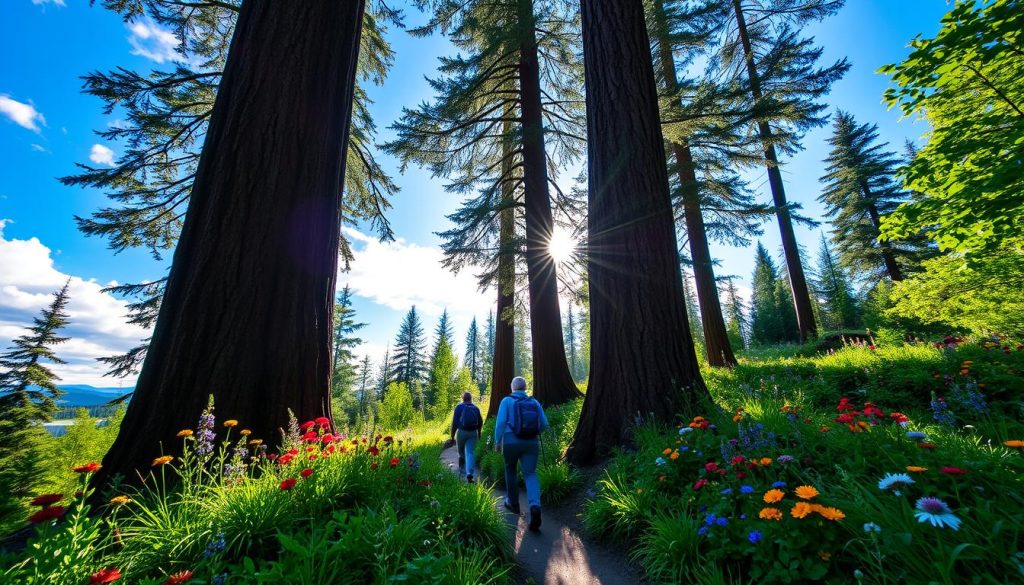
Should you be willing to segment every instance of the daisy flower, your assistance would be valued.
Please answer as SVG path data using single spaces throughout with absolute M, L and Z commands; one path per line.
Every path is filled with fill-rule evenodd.
M 819 495 L 819 491 L 812 486 L 808 486 L 800 486 L 795 489 L 795 493 L 799 498 L 808 500 L 813 498 Z
M 954 530 L 958 530 L 961 522 L 961 519 L 954 515 L 946 503 L 936 498 L 930 497 L 923 497 L 918 499 L 915 505 L 915 517 L 922 523 L 928 522 L 935 527 L 942 528 L 948 526 Z
M 878 485 L 879 489 L 884 491 L 894 487 L 898 488 L 904 485 L 908 485 L 916 482 L 907 474 L 903 473 L 894 474 L 888 473 L 879 481 Z
M 774 489 L 765 493 L 762 500 L 766 503 L 775 503 L 783 499 L 784 496 L 784 492 L 778 489 Z
M 780 521 L 783 517 L 781 512 L 778 508 L 767 507 L 762 509 L 759 513 L 759 518 L 766 520 L 771 520 Z

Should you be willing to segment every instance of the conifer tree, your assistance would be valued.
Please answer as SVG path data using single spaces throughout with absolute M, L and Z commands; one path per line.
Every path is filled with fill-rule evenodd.
M 493 311 L 489 311 L 482 339 L 482 345 L 480 357 L 481 366 L 480 371 L 479 385 L 481 396 L 485 393 L 490 384 L 493 367 L 493 360 L 495 348 L 495 320 Z
M 47 365 L 66 363 L 55 354 L 54 346 L 64 343 L 69 338 L 59 336 L 57 332 L 68 324 L 68 316 L 65 311 L 68 300 L 68 282 L 55 295 L 49 306 L 43 309 L 27 333 L 14 339 L 8 351 L 0 355 L 0 526 L 12 520 L 22 511 L 19 500 L 32 494 L 39 481 L 41 460 L 35 445 L 45 434 L 40 423 L 48 421 L 57 408 L 56 402 L 62 394 L 56 383 L 59 379 Z
M 573 378 L 577 382 L 582 379 L 581 372 L 582 363 L 579 356 L 579 328 L 571 302 L 567 308 L 567 316 L 565 326 L 565 341 L 567 357 Z
M 368 353 L 360 362 L 358 367 L 359 379 L 357 398 L 359 408 L 357 416 L 357 420 L 365 422 L 369 416 L 369 410 L 376 399 L 376 393 L 371 378 L 372 361 Z
M 392 378 L 392 366 L 390 345 L 388 345 L 382 360 L 379 365 L 375 384 L 376 400 L 382 400 L 386 389 Z
M 901 204 L 911 199 L 895 179 L 895 174 L 901 162 L 895 153 L 884 150 L 887 144 L 878 142 L 877 124 L 857 124 L 852 115 L 839 110 L 834 117 L 833 133 L 829 140 L 831 150 L 826 160 L 826 172 L 821 178 L 825 190 L 818 198 L 824 205 L 833 226 L 832 239 L 843 267 L 869 281 L 874 281 L 884 275 L 896 282 L 902 280 L 908 270 L 917 267 L 926 249 L 920 241 L 915 242 L 879 241 L 881 220 Z
M 191 187 L 189 201 L 148 352 L 118 435 L 94 480 L 101 485 L 117 473 L 134 479 L 136 469 L 147 469 L 160 448 L 174 450 L 176 432 L 193 426 L 213 395 L 219 417 L 240 420 L 268 445 L 278 444 L 291 409 L 300 420 L 330 415 L 333 306 L 341 238 L 339 221 L 344 211 L 343 182 L 365 2 L 310 1 L 301 3 L 242 3 Z
M 832 330 L 852 328 L 860 325 L 860 311 L 848 275 L 840 264 L 839 259 L 833 251 L 823 233 L 818 256 L 818 263 L 815 284 L 815 291 L 823 305 L 823 326 Z
M 479 386 L 481 381 L 482 360 L 481 359 L 483 353 L 484 341 L 481 337 L 476 317 L 474 316 L 467 331 L 465 343 L 465 352 L 463 362 L 464 366 L 469 370 L 471 378 L 475 384 Z
M 514 325 L 514 376 L 524 376 L 529 381 L 534 379 L 532 372 L 533 365 L 531 348 L 532 341 L 529 337 L 527 322 L 529 318 L 521 312 L 517 312 L 515 316 Z
M 354 336 L 355 332 L 365 327 L 366 323 L 356 323 L 354 316 L 355 312 L 352 305 L 350 288 L 347 284 L 337 296 L 335 304 L 334 321 L 332 392 L 335 397 L 354 395 L 357 372 L 352 350 L 362 343 L 362 339 Z
M 753 343 L 767 344 L 781 342 L 785 337 L 784 320 L 778 305 L 777 288 L 779 277 L 774 261 L 764 246 L 759 242 L 756 249 L 755 266 L 752 278 L 751 318 L 751 338 Z
M 459 386 L 458 381 L 460 370 L 456 359 L 446 338 L 442 337 L 430 364 L 427 382 L 427 395 L 425 399 L 430 408 L 434 419 L 441 419 L 451 414 L 451 409 L 457 403 L 462 390 Z
M 62 183 L 104 190 L 113 203 L 75 221 L 84 234 L 105 238 L 116 253 L 131 248 L 145 248 L 158 260 L 178 242 L 191 195 L 204 139 L 208 133 L 215 100 L 223 79 L 228 52 L 241 6 L 241 0 L 221 0 L 214 2 L 181 2 L 177 0 L 148 0 L 137 2 L 103 0 L 102 4 L 127 20 L 148 19 L 176 37 L 180 57 L 172 62 L 173 67 L 148 73 L 120 67 L 110 72 L 93 71 L 84 77 L 84 92 L 104 101 L 103 113 L 124 112 L 118 123 L 96 133 L 103 139 L 127 145 L 113 168 L 80 164 L 81 173 L 61 178 Z M 341 222 L 353 225 L 360 220 L 369 222 L 383 240 L 394 237 L 384 214 L 398 188 L 376 160 L 373 143 L 376 131 L 364 85 L 382 85 L 395 56 L 384 35 L 390 23 L 401 27 L 401 13 L 389 7 L 383 0 L 372 0 L 362 22 L 350 138 L 341 193 Z M 147 282 L 112 286 L 108 291 L 138 299 L 129 305 L 129 321 L 147 328 L 154 326 L 166 286 L 166 277 Z M 138 372 L 146 355 L 149 339 L 127 353 L 102 359 L 110 366 L 110 375 L 124 377 Z M 338 250 L 346 264 L 353 258 L 350 244 L 342 235 Z
M 403 383 L 415 394 L 415 384 L 424 381 L 427 371 L 426 341 L 422 326 L 414 304 L 406 315 L 401 325 L 395 340 L 395 348 L 390 357 L 390 382 Z
M 448 344 L 449 348 L 453 347 L 454 341 L 454 328 L 451 323 L 449 315 L 445 307 L 434 331 L 434 346 L 432 350 L 432 355 L 437 353 L 443 339 Z
M 727 326 L 727 331 L 730 338 L 730 342 L 733 347 L 742 348 L 746 347 L 750 332 L 747 309 L 737 290 L 733 277 L 727 276 L 720 279 L 725 285 L 725 300 L 722 306 Z
M 725 68 L 744 72 L 748 91 L 753 100 L 751 112 L 762 146 L 782 241 L 800 340 L 805 341 L 816 334 L 812 303 L 793 226 L 793 206 L 786 197 L 778 153 L 791 153 L 798 148 L 800 139 L 807 130 L 824 123 L 824 105 L 816 101 L 850 68 L 845 59 L 822 68 L 815 68 L 823 50 L 798 34 L 800 28 L 833 14 L 840 9 L 845 0 L 731 0 L 733 24 L 725 30 L 735 30 L 735 36 L 728 36 L 721 52 Z
M 701 377 L 693 343 L 688 328 L 663 137 L 660 125 L 657 91 L 642 0 L 582 0 L 582 23 L 586 86 L 588 154 L 588 293 L 591 328 L 592 367 L 582 414 L 567 455 L 576 464 L 589 464 L 629 440 L 635 417 L 642 416 L 665 422 L 697 414 L 703 401 L 710 399 Z

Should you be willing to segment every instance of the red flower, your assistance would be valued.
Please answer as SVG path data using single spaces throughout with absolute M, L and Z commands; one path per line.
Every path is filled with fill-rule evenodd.
M 108 584 L 118 580 L 122 576 L 118 569 L 114 568 L 103 568 L 90 576 L 89 585 Z
M 300 475 L 303 478 L 309 478 L 314 472 L 314 470 L 310 468 L 303 468 L 305 469 L 301 470 Z
M 379 449 L 375 446 L 371 446 L 368 450 L 369 452 L 372 456 L 376 456 L 380 453 Z
M 185 570 L 169 575 L 167 580 L 165 582 L 166 585 L 180 585 L 187 582 L 192 578 L 193 574 L 190 570 Z
M 293 448 L 294 449 L 291 449 L 287 452 L 288 454 L 293 456 L 298 455 L 298 450 Z
M 314 431 L 309 431 L 302 436 L 302 440 L 306 442 L 316 442 L 318 439 L 318 434 Z
M 330 428 L 330 420 L 325 417 L 317 417 L 314 422 L 319 426 L 325 428 Z
M 281 482 L 280 486 L 280 490 L 285 491 L 291 490 L 295 486 L 297 482 L 294 478 L 287 478 Z
M 844 413 L 833 420 L 836 422 L 842 424 L 850 424 L 853 420 L 852 416 L 848 413 Z
M 304 432 L 311 430 L 314 425 L 317 424 L 313 421 L 306 421 L 300 426 L 300 430 Z
M 371 468 L 371 469 L 375 470 L 378 469 L 379 465 L 377 462 L 372 462 L 370 466 Z
M 907 416 L 900 412 L 893 412 L 889 415 L 893 420 L 896 424 L 910 422 Z
M 932 443 L 916 443 L 919 448 L 932 450 L 936 448 L 936 445 Z
M 695 490 L 699 490 L 707 484 L 709 482 L 705 479 L 700 479 L 695 482 L 693 486 L 694 491 Z
M 325 444 L 332 443 L 335 439 L 335 437 L 330 433 L 326 433 L 321 437 L 321 441 Z
M 704 466 L 706 471 L 709 473 L 712 473 L 718 470 L 718 465 L 714 462 L 710 462 L 712 463 L 708 463 Z
M 272 453 L 268 455 L 267 454 L 267 458 L 272 461 L 276 460 L 279 457 L 277 456 L 279 455 Z
M 363 437 L 361 440 L 362 443 L 365 444 L 367 443 L 367 438 Z
M 399 458 L 395 457 L 390 460 L 390 467 L 394 468 L 398 466 L 400 462 Z
M 81 465 L 73 468 L 73 471 L 80 473 L 93 473 L 97 471 L 103 467 L 98 463 L 92 462 L 87 464 Z
M 30 503 L 34 506 L 47 507 L 60 501 L 63 499 L 63 494 L 52 493 L 50 494 L 46 494 L 40 495 L 33 499 Z
M 327 453 L 333 453 L 337 450 L 336 449 L 334 445 L 329 445 L 326 450 Z M 344 446 L 342 446 L 342 452 L 344 452 Z
M 31 522 L 35 524 L 51 521 L 60 518 L 65 512 L 67 508 L 60 506 L 51 506 L 49 507 L 45 507 L 31 515 L 28 519 Z
M 279 458 L 278 463 L 280 465 L 288 465 L 292 460 L 294 456 L 289 453 Z
M 308 456 L 308 459 L 311 461 L 315 461 L 318 457 L 316 454 L 312 454 Z M 325 456 L 326 458 L 326 455 Z
M 386 435 L 388 436 L 384 436 L 382 440 L 386 443 L 392 443 L 394 439 L 393 438 L 391 435 Z
M 939 470 L 943 473 L 954 475 L 962 475 L 966 474 L 966 471 L 960 468 L 956 467 L 943 467 Z
M 736 455 L 738 456 L 734 456 L 731 460 L 731 464 L 735 466 L 746 461 L 745 457 L 741 455 Z
M 736 473 L 736 478 L 741 480 L 746 478 L 747 477 L 747 473 L 742 471 L 740 471 Z

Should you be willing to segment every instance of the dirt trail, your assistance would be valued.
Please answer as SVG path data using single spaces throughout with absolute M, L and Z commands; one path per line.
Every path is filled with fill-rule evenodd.
M 540 585 L 624 585 L 641 583 L 641 578 L 626 561 L 621 553 L 584 541 L 578 531 L 578 522 L 572 510 L 555 507 L 544 508 L 542 527 L 538 533 L 531 532 L 527 529 L 529 508 L 524 489 L 520 489 L 520 509 L 525 512 L 518 516 L 507 512 L 502 505 L 505 491 L 494 487 L 497 508 L 506 513 L 506 519 L 515 532 L 513 543 L 516 559 L 522 570 L 522 583 L 534 582 Z M 448 448 L 441 453 L 442 460 L 454 473 L 458 471 L 457 452 L 455 448 Z

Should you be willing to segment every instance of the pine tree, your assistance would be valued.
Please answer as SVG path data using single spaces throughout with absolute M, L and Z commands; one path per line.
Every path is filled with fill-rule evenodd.
M 362 343 L 362 339 L 354 336 L 355 332 L 365 327 L 366 323 L 356 323 L 354 317 L 355 312 L 352 307 L 350 287 L 346 285 L 338 295 L 335 303 L 334 322 L 333 357 L 332 392 L 335 399 L 340 399 L 342 404 L 346 405 L 346 412 L 350 422 L 355 421 L 359 415 L 358 409 L 359 401 L 355 395 L 355 387 L 358 373 L 352 350 Z
M 750 335 L 750 327 L 747 315 L 748 311 L 736 288 L 733 277 L 727 276 L 719 280 L 726 283 L 725 290 L 725 301 L 722 306 L 727 325 L 727 331 L 730 338 L 730 342 L 733 347 L 745 348 Z
M 766 248 L 759 242 L 756 249 L 755 266 L 752 278 L 751 318 L 751 342 L 759 344 L 770 344 L 782 341 L 785 336 L 783 316 L 778 305 L 777 286 L 779 279 L 777 268 Z
M 700 312 L 699 312 L 693 288 L 691 285 L 690 276 L 685 272 L 682 273 L 682 282 L 683 296 L 686 307 L 689 328 L 691 336 L 695 343 L 703 345 L 705 342 L 704 335 L 704 331 L 701 325 L 702 321 Z
M 434 336 L 434 346 L 432 350 L 432 355 L 438 351 L 442 340 L 446 342 L 451 349 L 454 345 L 454 328 L 451 323 L 449 315 L 445 307 L 435 329 Z
M 581 417 L 566 457 L 578 464 L 592 463 L 629 439 L 636 415 L 668 423 L 678 417 L 695 415 L 709 396 L 704 386 L 687 321 L 664 144 L 660 124 L 657 92 L 642 0 L 582 0 L 582 18 L 586 89 L 588 177 L 588 288 L 591 329 L 592 367 Z
M 869 281 L 877 280 L 884 274 L 895 282 L 902 280 L 906 272 L 919 264 L 926 250 L 921 241 L 909 242 L 879 241 L 881 220 L 901 204 L 911 199 L 895 179 L 896 169 L 902 163 L 895 154 L 884 150 L 887 144 L 878 142 L 877 125 L 857 124 L 852 115 L 839 110 L 834 117 L 833 133 L 828 142 L 833 147 L 825 160 L 826 172 L 821 178 L 824 190 L 819 199 L 824 205 L 833 225 L 832 239 L 843 267 Z
M 799 140 L 807 130 L 824 123 L 824 105 L 816 101 L 849 69 L 845 59 L 823 68 L 815 68 L 823 50 L 813 45 L 812 40 L 801 38 L 798 32 L 802 27 L 833 14 L 841 8 L 845 0 L 731 0 L 735 38 L 728 38 L 720 54 L 728 69 L 745 70 L 747 89 L 752 98 L 751 117 L 763 146 L 765 162 L 781 235 L 800 340 L 805 341 L 816 334 L 813 308 L 793 226 L 793 207 L 787 200 L 777 152 L 790 153 L 799 147 Z
M 178 242 L 191 199 L 204 137 L 208 134 L 218 90 L 222 84 L 229 48 L 241 8 L 241 0 L 187 3 L 174 0 L 147 0 L 143 2 L 104 0 L 103 5 L 126 19 L 147 19 L 171 32 L 178 41 L 181 58 L 173 62 L 173 68 L 142 72 L 121 67 L 109 72 L 94 71 L 84 77 L 84 92 L 103 100 L 103 113 L 121 112 L 121 123 L 96 132 L 104 140 L 126 144 L 126 149 L 113 168 L 79 164 L 80 174 L 60 178 L 64 184 L 104 190 L 113 203 L 75 221 L 83 233 L 105 238 L 116 253 L 131 248 L 145 248 L 158 260 Z M 369 222 L 383 240 L 394 237 L 384 214 L 398 188 L 375 158 L 374 140 L 376 131 L 364 85 L 382 85 L 395 57 L 384 35 L 390 24 L 401 26 L 401 14 L 381 0 L 372 3 L 362 21 L 356 83 L 341 199 L 341 221 L 353 226 L 359 220 Z M 148 283 L 116 285 L 109 291 L 139 299 L 128 306 L 130 321 L 148 328 L 154 326 L 166 286 L 166 277 Z M 114 377 L 136 374 L 146 356 L 149 340 L 125 354 L 104 359 Z M 338 248 L 346 264 L 353 258 L 350 244 L 342 235 Z
M 100 485 L 118 473 L 133 479 L 135 469 L 148 469 L 154 455 L 181 443 L 173 438 L 181 428 L 192 427 L 212 395 L 220 418 L 240 420 L 268 445 L 276 445 L 291 409 L 300 420 L 330 415 L 333 307 L 341 239 L 339 221 L 345 206 L 338 191 L 345 167 L 364 8 L 363 0 L 342 3 L 319 0 L 298 3 L 242 3 L 220 85 L 210 117 L 167 283 L 150 347 L 119 432 L 95 479 Z
M 459 386 L 458 381 L 460 370 L 456 359 L 446 338 L 442 337 L 437 349 L 431 361 L 428 375 L 426 400 L 430 407 L 434 419 L 442 419 L 450 414 L 451 410 L 458 401 L 462 390 Z
M 39 481 L 41 464 L 40 455 L 35 446 L 45 434 L 40 423 L 48 421 L 56 408 L 56 402 L 62 394 L 56 383 L 59 379 L 46 364 L 65 364 L 55 353 L 54 346 L 64 343 L 69 338 L 59 336 L 57 332 L 68 324 L 68 316 L 65 311 L 68 300 L 68 283 L 65 283 L 25 334 L 14 339 L 9 350 L 0 355 L 0 452 L 0 526 L 12 521 L 22 512 L 20 500 L 32 494 Z
M 584 377 L 581 375 L 582 363 L 579 356 L 579 327 L 573 309 L 573 305 L 570 303 L 567 309 L 567 316 L 565 326 L 565 341 L 567 357 L 569 362 L 570 370 L 575 381 L 579 381 Z
M 376 400 L 382 400 L 388 384 L 392 378 L 392 366 L 390 345 L 388 345 L 382 360 L 379 366 L 375 384 Z
M 495 348 L 495 320 L 493 311 L 489 311 L 487 320 L 483 335 L 480 357 L 481 366 L 480 371 L 480 377 L 478 381 L 481 395 L 485 394 L 490 384 L 493 367 L 493 360 Z
M 425 380 L 427 371 L 426 341 L 422 326 L 414 305 L 405 316 L 395 340 L 395 348 L 392 353 L 390 360 L 391 373 L 390 380 L 399 383 L 404 383 L 415 394 L 415 384 Z
M 357 420 L 365 422 L 369 416 L 369 410 L 376 399 L 376 393 L 371 378 L 372 362 L 369 355 L 365 355 L 358 365 L 359 383 L 357 397 L 359 408 L 357 416 Z
M 818 255 L 818 263 L 815 284 L 815 291 L 823 305 L 823 324 L 826 328 L 834 330 L 853 328 L 860 325 L 860 311 L 848 275 L 841 265 L 838 258 L 829 245 L 827 240 L 822 233 L 821 244 Z
M 476 317 L 474 316 L 467 331 L 465 342 L 465 352 L 463 361 L 463 365 L 469 369 L 470 375 L 475 385 L 480 386 L 481 378 L 482 362 L 481 358 L 483 353 L 484 341 L 481 337 Z

